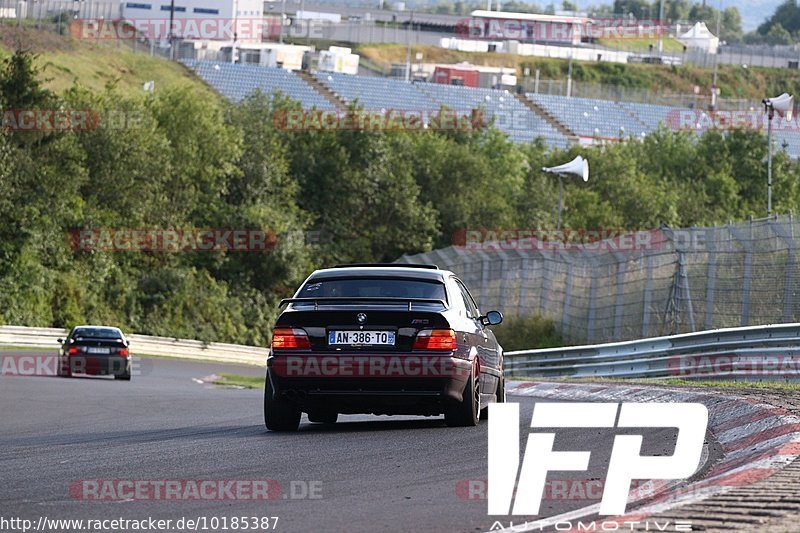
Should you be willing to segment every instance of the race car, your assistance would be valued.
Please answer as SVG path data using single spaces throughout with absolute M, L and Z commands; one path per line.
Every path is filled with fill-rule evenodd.
M 92 375 L 113 375 L 115 379 L 130 381 L 131 377 L 131 360 L 128 340 L 119 328 L 105 326 L 84 325 L 74 327 L 65 339 L 60 338 L 56 341 L 61 344 L 59 351 L 59 376 L 69 377 L 76 373 Z
M 303 413 L 307 413 L 309 422 L 336 423 L 339 414 L 415 415 L 442 416 L 448 426 L 473 426 L 488 415 L 488 403 L 504 401 L 503 351 L 490 327 L 501 323 L 503 318 L 499 310 L 482 314 L 466 286 L 450 271 L 438 269 L 435 265 L 358 264 L 338 266 L 313 272 L 292 297 L 281 302 L 284 309 L 275 323 L 267 366 L 264 401 L 265 426 L 278 432 L 297 430 Z

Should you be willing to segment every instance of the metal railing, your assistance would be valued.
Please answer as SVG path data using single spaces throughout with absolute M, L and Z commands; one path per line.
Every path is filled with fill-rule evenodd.
M 623 342 L 550 349 L 514 351 L 505 353 L 505 371 L 509 377 L 581 378 L 602 377 L 626 378 L 737 379 L 800 380 L 800 323 L 785 324 L 722 329 Z
M 135 356 L 150 355 L 243 364 L 265 366 L 268 349 L 260 347 L 218 343 L 204 343 L 200 341 L 132 334 L 128 336 L 131 354 Z M 20 347 L 57 350 L 58 346 L 57 339 L 65 337 L 69 331 L 61 329 L 13 326 L 0 326 L 0 346 Z

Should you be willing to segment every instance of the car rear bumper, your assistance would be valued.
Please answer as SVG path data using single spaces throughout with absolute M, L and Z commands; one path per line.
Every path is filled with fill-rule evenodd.
M 290 400 L 306 411 L 320 408 L 345 413 L 404 414 L 441 414 L 447 402 L 460 402 L 473 366 L 472 361 L 454 357 L 450 353 L 439 355 L 409 353 L 403 354 L 296 354 L 271 356 L 268 360 L 268 376 L 276 396 Z
M 71 355 L 66 358 L 66 362 L 69 366 L 72 373 L 81 373 L 91 375 L 120 375 L 130 373 L 130 357 L 111 355 Z

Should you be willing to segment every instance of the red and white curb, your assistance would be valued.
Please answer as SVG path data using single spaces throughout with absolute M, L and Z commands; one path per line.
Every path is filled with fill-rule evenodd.
M 753 400 L 722 393 L 717 390 L 709 393 L 676 389 L 616 384 L 534 382 L 509 382 L 506 395 L 533 397 L 550 400 L 612 402 L 700 402 L 708 408 L 709 416 L 708 428 L 722 447 L 723 456 L 703 478 L 684 485 L 670 484 L 654 494 L 644 495 L 636 488 L 630 492 L 629 504 L 645 503 L 624 516 L 610 517 L 601 520 L 607 524 L 623 524 L 642 520 L 656 513 L 703 500 L 758 481 L 772 475 L 800 456 L 800 419 L 784 409 Z M 514 526 L 513 531 L 539 531 L 557 524 L 596 514 L 600 503 L 559 515 Z

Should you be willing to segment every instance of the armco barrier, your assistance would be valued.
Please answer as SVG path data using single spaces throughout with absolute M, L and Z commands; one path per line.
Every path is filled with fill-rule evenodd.
M 200 341 L 140 335 L 128 335 L 132 356 L 150 355 L 246 364 L 265 366 L 268 352 L 267 348 L 220 343 L 204 343 Z M 68 332 L 61 329 L 12 326 L 0 326 L 0 346 L 9 346 L 48 349 L 58 348 L 57 339 L 66 336 Z
M 607 377 L 652 378 L 678 377 L 689 378 L 733 378 L 752 377 L 781 380 L 789 378 L 800 379 L 800 323 L 723 329 L 615 343 L 548 349 L 505 352 L 505 370 L 509 376 L 544 377 Z M 258 347 L 139 335 L 129 335 L 133 355 L 152 355 L 259 365 L 264 366 L 268 352 L 266 348 Z M 48 349 L 57 347 L 56 338 L 67 336 L 67 331 L 53 328 L 34 328 L 14 326 L 0 326 L 0 345 Z
M 779 380 L 800 379 L 800 323 L 723 329 L 623 342 L 550 349 L 513 351 L 505 353 L 505 369 L 508 376 L 585 378 L 590 377 L 655 378 L 677 377 L 684 378 L 724 378 L 728 379 L 751 378 Z

